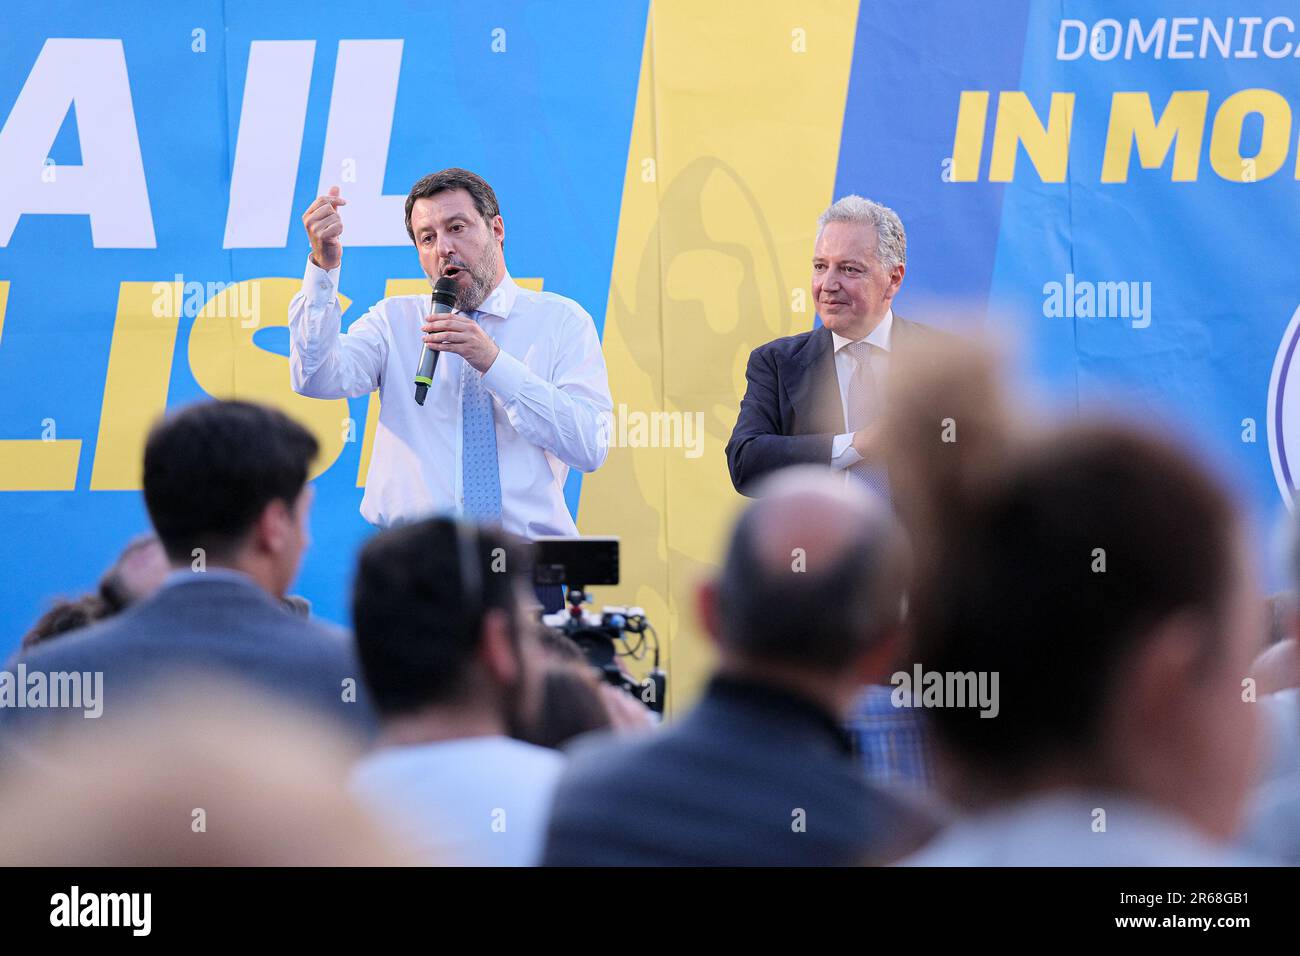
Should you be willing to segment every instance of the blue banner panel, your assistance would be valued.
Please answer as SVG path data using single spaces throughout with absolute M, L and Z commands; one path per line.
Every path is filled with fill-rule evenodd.
M 209 394 L 280 388 L 290 402 L 283 290 L 300 282 L 309 249 L 299 216 L 323 187 L 337 183 L 347 197 L 341 293 L 350 300 L 345 325 L 385 295 L 390 281 L 423 278 L 401 219 L 409 185 L 428 172 L 456 164 L 481 173 L 498 192 L 507 231 L 507 260 L 513 275 L 575 299 L 603 324 L 647 13 L 647 3 L 494 4 L 321 2 L 306 7 L 228 0 L 142 7 L 133 2 L 49 3 L 8 10 L 0 40 L 0 366 L 0 566 L 8 583 L 0 592 L 0 656 L 6 655 L 52 595 L 85 592 L 131 536 L 149 527 L 138 484 L 141 421 Z M 358 513 L 368 399 L 340 403 L 334 459 L 317 479 L 311 546 L 297 588 L 324 618 L 345 622 L 352 557 L 370 530 Z M 254 307 L 256 320 L 230 315 L 230 354 L 207 355 L 189 332 L 220 301 Z M 249 334 L 256 349 L 285 366 L 268 386 L 237 357 Z M 568 487 L 568 505 L 577 512 L 577 478 Z

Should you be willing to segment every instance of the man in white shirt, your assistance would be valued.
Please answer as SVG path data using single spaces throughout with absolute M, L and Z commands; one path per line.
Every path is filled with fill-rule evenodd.
M 448 276 L 457 284 L 455 312 L 433 319 L 430 299 L 420 294 L 381 300 L 340 335 L 341 311 L 337 295 L 342 254 L 342 198 L 337 187 L 315 200 L 302 217 L 312 247 L 301 290 L 289 306 L 291 384 L 299 394 L 323 398 L 358 397 L 379 389 L 382 404 L 361 513 L 372 524 L 385 527 L 444 512 L 460 513 L 527 537 L 578 533 L 562 495 L 569 468 L 592 472 L 607 458 L 611 401 L 605 363 L 593 320 L 578 304 L 562 296 L 523 289 L 510 278 L 503 255 L 505 227 L 492 187 L 473 172 L 453 167 L 425 177 L 413 186 L 406 203 L 406 224 L 429 282 Z M 413 391 L 424 344 L 440 356 L 424 406 L 416 403 Z
M 538 721 L 544 660 L 537 634 L 524 611 L 529 559 L 501 530 L 442 517 L 415 522 L 374 535 L 361 552 L 353 594 L 353 625 L 364 678 L 382 725 L 377 747 L 354 770 L 351 790 L 379 827 L 418 862 L 432 864 L 517 866 L 537 863 L 553 793 L 565 761 L 559 752 L 521 741 Z

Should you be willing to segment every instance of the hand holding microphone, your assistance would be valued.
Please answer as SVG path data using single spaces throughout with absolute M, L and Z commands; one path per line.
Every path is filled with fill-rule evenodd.
M 436 367 L 440 351 L 429 344 L 422 346 L 421 358 L 415 379 L 415 401 L 423 407 Z M 454 310 L 457 286 L 455 280 L 447 275 L 437 279 L 432 294 L 432 313 L 431 320 L 435 316 L 450 314 Z M 426 334 L 424 342 L 429 343 L 433 337 Z M 424 331 L 429 331 L 431 322 L 423 326 Z
M 457 353 L 470 365 L 481 373 L 486 373 L 492 365 L 500 351 L 497 345 L 478 323 L 452 308 L 436 308 L 422 327 L 424 341 L 428 350 L 434 353 L 444 351 Z M 438 281 L 435 289 L 443 288 L 443 284 L 452 291 L 452 302 L 454 302 L 459 273 L 464 271 L 463 267 L 453 265 L 447 268 L 455 270 L 450 275 L 444 274 Z

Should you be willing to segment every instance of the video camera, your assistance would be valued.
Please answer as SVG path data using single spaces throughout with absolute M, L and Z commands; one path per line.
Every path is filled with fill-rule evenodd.
M 617 585 L 619 581 L 619 539 L 615 537 L 570 537 L 548 536 L 535 539 L 535 584 L 565 587 L 567 608 L 541 617 L 543 624 L 572 639 L 583 652 L 588 662 L 599 671 L 605 681 L 634 695 L 655 713 L 662 715 L 666 699 L 667 675 L 660 667 L 660 646 L 657 634 L 641 608 L 605 606 L 598 615 L 584 609 L 583 605 L 591 601 L 590 585 Z M 653 652 L 652 669 L 645 680 L 638 681 L 621 667 L 620 658 L 642 661 L 649 650 Z

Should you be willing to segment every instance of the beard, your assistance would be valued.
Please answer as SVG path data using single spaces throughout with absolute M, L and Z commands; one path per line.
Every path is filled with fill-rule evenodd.
M 503 690 L 501 699 L 506 735 L 525 742 L 536 742 L 538 727 L 537 715 L 529 712 L 526 690 L 528 679 L 523 669 L 524 665 L 523 659 L 519 659 L 519 678 L 514 685 Z
M 470 277 L 464 284 L 458 281 L 455 305 L 456 310 L 463 313 L 469 313 L 477 310 L 492 290 L 497 272 L 497 249 L 495 243 L 488 242 L 477 260 L 472 263 L 449 262 L 459 267 Z

